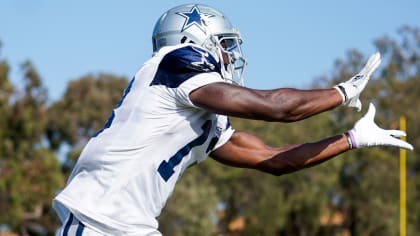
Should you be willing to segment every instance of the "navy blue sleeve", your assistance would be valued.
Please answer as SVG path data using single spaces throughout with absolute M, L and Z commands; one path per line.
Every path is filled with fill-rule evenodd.
M 176 88 L 182 83 L 192 77 L 198 74 L 205 73 L 216 72 L 221 74 L 221 70 L 220 65 L 211 54 L 207 51 L 203 49 L 197 47 L 191 46 L 185 46 L 177 49 L 171 52 L 164 56 L 158 67 L 157 71 L 154 78 L 149 86 L 158 85 L 164 85 L 171 88 Z

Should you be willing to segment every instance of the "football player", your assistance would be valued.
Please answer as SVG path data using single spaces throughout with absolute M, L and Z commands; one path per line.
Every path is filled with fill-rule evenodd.
M 366 115 L 358 121 L 351 130 L 315 142 L 281 147 L 271 147 L 265 144 L 257 137 L 243 131 L 234 130 L 229 121 L 229 116 L 275 122 L 294 122 L 343 105 L 361 109 L 359 96 L 374 71 L 380 63 L 380 53 L 372 55 L 365 67 L 354 77 L 332 88 L 312 90 L 302 90 L 286 88 L 267 90 L 257 90 L 243 86 L 243 73 L 247 63 L 241 51 L 242 38 L 238 29 L 234 27 L 223 13 L 209 6 L 197 4 L 186 4 L 170 9 L 158 19 L 153 32 L 153 55 L 140 69 L 129 83 L 120 100 L 113 110 L 103 129 L 97 132 L 89 141 L 82 152 L 68 180 L 66 187 L 55 197 L 53 204 L 63 224 L 59 231 L 59 235 L 159 235 L 157 218 L 180 177 L 189 166 L 204 160 L 209 156 L 217 161 L 230 166 L 255 169 L 275 175 L 281 175 L 319 164 L 349 150 L 364 147 L 386 145 L 412 149 L 411 145 L 397 138 L 406 134 L 398 130 L 383 130 L 374 123 L 375 107 L 371 105 Z

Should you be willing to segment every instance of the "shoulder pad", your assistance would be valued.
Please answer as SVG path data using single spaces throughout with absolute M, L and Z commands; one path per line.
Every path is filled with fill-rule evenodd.
M 204 49 L 190 45 L 184 47 L 178 48 L 170 52 L 163 57 L 160 63 L 157 71 L 155 77 L 150 85 L 165 85 L 172 88 L 178 87 L 181 83 L 196 75 L 202 73 L 218 72 L 220 75 L 221 71 L 220 65 L 210 53 Z

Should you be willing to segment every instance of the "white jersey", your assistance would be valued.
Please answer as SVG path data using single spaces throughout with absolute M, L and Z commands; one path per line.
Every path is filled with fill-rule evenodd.
M 205 159 L 211 151 L 226 143 L 234 132 L 226 116 L 216 115 L 194 105 L 189 98 L 190 92 L 207 84 L 224 81 L 221 76 L 219 63 L 203 48 L 190 44 L 163 48 L 142 66 L 125 90 L 121 100 L 116 106 L 104 128 L 91 138 L 82 152 L 64 189 L 54 199 L 53 204 L 59 216 L 63 216 L 71 212 L 86 225 L 106 235 L 145 235 L 157 232 L 158 224 L 156 219 L 174 189 L 176 183 L 186 168 Z

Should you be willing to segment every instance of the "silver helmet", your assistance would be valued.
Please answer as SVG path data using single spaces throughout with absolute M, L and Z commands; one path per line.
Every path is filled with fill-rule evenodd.
M 239 30 L 233 26 L 223 13 L 217 10 L 212 7 L 200 4 L 185 4 L 173 8 L 164 13 L 158 20 L 155 25 L 152 36 L 153 48 L 154 54 L 162 47 L 176 45 L 183 43 L 193 43 L 201 46 L 209 50 L 212 55 L 221 65 L 223 78 L 228 81 L 238 84 L 243 85 L 243 75 L 244 69 L 247 63 L 242 54 L 241 46 L 242 40 Z M 222 55 L 226 56 L 225 60 Z

